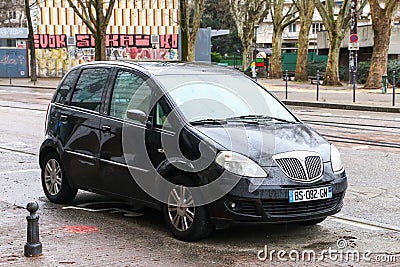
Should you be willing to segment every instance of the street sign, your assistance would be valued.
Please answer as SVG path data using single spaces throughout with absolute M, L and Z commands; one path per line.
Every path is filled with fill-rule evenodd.
M 357 43 L 359 38 L 358 39 L 358 35 L 356 34 L 351 34 L 350 37 L 350 43 Z
M 355 43 L 349 43 L 348 46 L 348 50 L 351 51 L 355 51 L 359 50 L 359 43 L 357 42 L 353 42 Z
M 264 58 L 259 58 L 257 57 L 255 61 L 256 63 L 256 67 L 264 67 Z

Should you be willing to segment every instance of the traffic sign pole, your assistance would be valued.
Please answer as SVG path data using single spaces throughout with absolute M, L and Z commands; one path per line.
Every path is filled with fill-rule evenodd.
M 350 73 L 349 78 L 349 82 L 353 82 L 353 103 L 355 102 L 357 75 L 357 60 L 358 54 L 357 56 L 358 45 L 357 24 L 357 12 L 358 0 L 351 0 L 351 11 L 350 32 L 350 40 L 349 49 L 349 69 Z

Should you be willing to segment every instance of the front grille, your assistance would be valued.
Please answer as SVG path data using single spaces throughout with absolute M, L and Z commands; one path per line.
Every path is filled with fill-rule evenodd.
M 305 180 L 306 182 L 307 178 L 306 174 L 304 171 L 303 167 L 301 163 L 298 159 L 294 158 L 283 158 L 281 159 L 277 159 L 276 161 L 279 167 L 290 177 L 294 179 Z
M 322 176 L 323 168 L 322 159 L 320 155 L 314 152 L 300 151 L 294 151 L 275 155 L 273 157 L 276 163 L 287 176 L 292 179 L 296 181 L 305 182 L 311 182 L 317 179 Z
M 338 194 L 334 194 L 332 198 L 330 199 L 317 200 L 311 201 L 294 203 L 290 203 L 286 200 L 262 200 L 262 206 L 266 214 L 270 216 L 289 217 L 297 215 L 299 216 L 308 215 L 316 213 L 325 212 L 335 209 L 340 202 L 342 198 L 342 193 Z
M 320 157 L 316 156 L 307 156 L 305 160 L 305 164 L 309 179 L 311 180 L 317 178 L 315 177 L 319 177 L 321 174 L 321 161 Z

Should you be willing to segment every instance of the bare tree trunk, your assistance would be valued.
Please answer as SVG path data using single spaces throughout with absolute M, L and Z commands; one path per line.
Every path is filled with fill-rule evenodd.
M 187 53 L 188 54 L 187 59 L 188 62 L 194 62 L 195 60 L 195 46 L 196 38 L 189 38 L 188 44 L 188 48 Z
M 375 46 L 374 46 L 371 60 L 370 69 L 366 83 L 364 88 L 370 88 L 376 89 L 381 87 L 382 75 L 387 72 L 388 54 L 391 31 L 391 23 L 386 23 L 382 22 L 377 24 L 373 27 L 374 29 L 374 44 L 380 44 Z
M 268 13 L 270 6 L 269 0 L 260 0 L 256 1 L 252 0 L 229 0 L 229 7 L 236 24 L 238 31 L 238 35 L 242 43 L 243 49 L 243 58 L 242 65 L 244 70 L 249 66 L 251 61 L 253 57 L 253 52 L 252 48 L 255 42 L 255 25 L 259 24 Z
M 343 37 L 337 36 L 337 35 L 331 38 L 330 39 L 330 47 L 328 56 L 328 60 L 326 68 L 326 72 L 324 81 L 324 85 L 342 85 L 339 80 L 339 59 L 341 40 L 342 42 Z
M 243 45 L 243 50 L 242 61 L 243 59 L 242 65 L 244 70 L 249 66 L 252 59 L 253 54 L 253 50 L 251 49 L 251 45 L 248 43 L 242 43 Z
M 75 13 L 83 22 L 87 26 L 89 30 L 93 35 L 95 40 L 95 61 L 106 60 L 106 33 L 107 27 L 115 5 L 115 0 L 84 0 L 86 1 L 79 0 L 77 5 L 71 0 L 67 0 L 69 6 L 73 9 Z M 104 14 L 104 9 L 107 11 Z
M 271 68 L 271 78 L 281 78 L 282 76 L 282 51 L 281 53 L 282 45 L 282 33 L 283 29 L 279 26 L 278 28 L 274 30 L 272 40 L 272 47 Z
M 379 1 L 373 0 L 369 0 L 371 8 L 370 8 L 372 23 L 374 34 L 374 44 L 370 67 L 370 69 L 364 89 L 365 88 L 372 89 L 376 89 L 381 87 L 381 83 L 382 75 L 387 72 L 388 54 L 392 26 L 393 14 L 400 4 L 394 2 L 386 1 L 384 9 L 380 4 Z
M 324 1 L 316 0 L 315 3 L 318 11 L 323 21 L 325 27 L 329 35 L 330 46 L 329 48 L 328 59 L 324 83 L 324 85 L 342 85 L 339 80 L 339 58 L 340 46 L 345 34 L 348 30 L 350 26 L 350 21 L 351 15 L 350 13 L 352 0 L 343 0 L 339 12 L 335 9 L 337 9 L 336 0 L 326 0 Z M 359 0 L 358 11 L 359 12 L 364 9 L 365 5 L 367 4 L 367 0 Z
M 272 15 L 273 27 L 272 46 L 271 69 L 271 78 L 282 78 L 282 42 L 282 34 L 285 28 L 298 19 L 297 12 L 297 8 L 294 4 L 288 9 L 284 9 L 285 0 L 277 0 L 272 2 Z
M 307 72 L 308 58 L 309 36 L 310 29 L 312 20 L 304 21 L 303 19 L 300 23 L 300 29 L 298 43 L 298 49 L 296 65 L 295 80 L 298 81 L 307 81 L 308 77 Z
M 309 37 L 315 6 L 314 0 L 298 0 L 294 2 L 299 11 L 300 23 L 300 29 L 298 43 L 298 48 L 296 65 L 295 80 L 298 81 L 307 81 L 308 77 L 307 70 L 308 60 Z
M 29 34 L 28 35 L 28 45 L 30 52 L 30 68 L 31 74 L 30 72 L 31 81 L 37 81 L 36 59 L 35 47 L 34 42 L 34 35 L 32 21 L 31 17 L 30 10 L 29 0 L 25 0 L 25 10 L 27 21 Z
M 181 0 L 179 1 L 180 9 L 179 7 L 180 17 L 180 26 L 181 32 L 180 30 L 181 44 L 181 60 L 184 61 L 188 61 L 188 44 L 189 32 L 187 20 L 186 15 L 186 9 L 188 8 L 186 4 L 186 0 Z
M 189 0 L 180 0 L 180 24 L 182 36 L 181 35 L 182 45 L 182 60 L 191 62 L 195 61 L 195 47 L 197 36 L 198 31 L 200 26 L 201 20 L 205 5 L 205 0 L 192 0 L 189 4 Z

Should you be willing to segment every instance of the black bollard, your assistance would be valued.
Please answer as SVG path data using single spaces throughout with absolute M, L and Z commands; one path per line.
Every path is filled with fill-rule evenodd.
M 26 217 L 28 223 L 27 230 L 27 242 L 24 247 L 24 255 L 27 257 L 33 257 L 38 256 L 42 254 L 42 245 L 40 241 L 39 240 L 39 217 L 36 213 L 37 209 L 38 211 L 39 205 L 35 202 L 32 202 L 28 203 L 26 208 L 30 213 L 30 215 Z
M 319 83 L 320 77 L 319 70 L 317 70 L 316 79 L 317 77 L 317 91 L 316 100 L 319 101 Z
M 395 92 L 396 86 L 395 88 L 396 82 L 396 72 L 397 71 L 393 70 L 393 82 L 392 80 L 393 87 L 392 102 L 392 106 L 395 106 L 395 96 L 396 98 Z
M 285 99 L 288 99 L 288 70 L 286 70 L 285 73 Z

